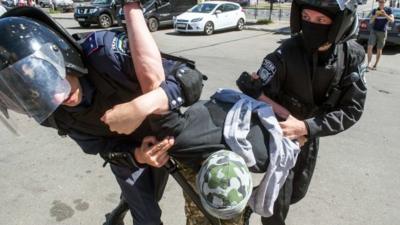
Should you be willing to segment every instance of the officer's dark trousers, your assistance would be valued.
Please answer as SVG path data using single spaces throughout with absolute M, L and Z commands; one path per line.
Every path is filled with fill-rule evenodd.
M 135 172 L 127 168 L 111 165 L 112 172 L 113 172 L 122 191 L 122 195 L 128 204 L 132 215 L 134 225 L 161 225 L 161 210 L 158 203 L 164 190 L 168 175 L 167 171 L 160 169 L 154 169 L 146 168 L 139 177 L 132 177 L 132 172 Z M 134 180 L 134 184 L 129 183 Z M 129 178 L 130 182 L 126 182 Z
M 287 216 L 289 209 L 290 204 L 293 204 L 301 200 L 305 195 L 308 189 L 313 173 L 316 164 L 316 160 L 318 152 L 319 144 L 319 139 L 315 139 L 313 140 L 309 140 L 302 148 L 295 167 L 291 170 L 286 180 L 284 185 L 281 189 L 278 197 L 275 203 L 274 208 L 274 212 L 273 216 L 266 218 L 261 219 L 263 225 L 285 225 L 285 220 Z

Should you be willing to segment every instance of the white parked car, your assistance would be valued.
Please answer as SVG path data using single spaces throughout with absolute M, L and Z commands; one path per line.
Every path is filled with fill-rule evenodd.
M 239 4 L 230 2 L 222 1 L 213 1 L 211 2 L 206 2 L 196 5 L 190 9 L 186 12 L 174 18 L 174 27 L 177 32 L 203 32 L 208 35 L 213 34 L 215 30 L 218 30 L 230 28 L 235 28 L 238 30 L 242 30 L 246 21 L 245 16 L 243 10 Z
M 52 3 L 53 4 L 55 9 L 59 9 L 65 11 L 72 11 L 73 9 L 73 0 L 38 0 L 38 4 L 43 8 L 46 7 L 50 7 Z

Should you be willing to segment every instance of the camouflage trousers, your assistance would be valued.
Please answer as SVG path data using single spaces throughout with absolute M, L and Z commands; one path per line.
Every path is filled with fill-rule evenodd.
M 191 201 L 190 197 L 184 193 L 185 205 L 186 225 L 208 225 L 210 224 L 207 219 L 192 200 Z M 184 165 L 180 164 L 179 167 L 181 173 L 192 187 L 197 192 L 196 187 L 195 189 L 196 179 L 196 173 L 190 168 L 184 166 Z M 244 223 L 244 219 L 243 212 L 234 218 L 227 220 L 220 220 L 221 224 L 222 225 L 243 225 Z

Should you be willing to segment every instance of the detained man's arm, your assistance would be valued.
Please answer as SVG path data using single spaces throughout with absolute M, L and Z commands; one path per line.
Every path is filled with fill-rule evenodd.
M 263 87 L 261 93 L 258 98 L 258 100 L 263 101 L 271 105 L 276 115 L 286 121 L 280 122 L 284 137 L 285 136 L 292 140 L 296 139 L 299 140 L 300 144 L 304 144 L 304 141 L 302 141 L 307 133 L 305 122 L 298 119 L 290 115 L 290 112 L 286 108 L 274 101 L 271 97 L 280 95 L 280 90 L 286 79 L 285 64 L 283 59 L 282 61 L 282 51 L 279 49 L 265 57 L 260 68 L 257 73 L 252 73 L 252 79 L 258 79 L 262 82 L 257 82 L 263 84 Z
M 136 75 L 141 86 L 142 91 L 145 93 L 155 89 L 164 81 L 165 77 L 162 65 L 162 61 L 160 52 L 148 28 L 141 9 L 138 3 L 129 3 L 124 6 L 124 13 L 125 17 L 130 49 L 134 66 L 135 67 Z
M 280 117 L 281 118 L 286 120 L 289 117 L 290 113 L 287 109 L 282 106 L 271 99 L 263 93 L 262 93 L 258 99 L 258 100 L 266 103 L 272 106 L 274 113 Z
M 141 143 L 134 143 L 125 139 L 121 140 L 119 137 L 113 138 L 108 138 L 100 137 L 89 135 L 74 131 L 70 131 L 67 135 L 71 138 L 78 144 L 85 153 L 94 155 L 97 154 L 105 155 L 111 152 L 130 152 L 133 157 L 135 165 L 131 165 L 138 169 L 147 165 L 155 167 L 161 167 L 167 162 L 169 158 L 167 152 L 174 144 L 174 139 L 171 137 L 167 137 L 160 141 L 156 140 L 156 138 L 152 136 L 145 137 Z
M 284 121 L 279 123 L 281 127 L 284 136 L 292 140 L 297 140 L 300 142 L 300 146 L 304 145 L 307 139 L 305 138 L 308 134 L 308 131 L 304 121 L 299 120 L 291 115 L 289 111 L 285 108 L 268 97 L 267 97 L 263 92 L 257 100 L 265 102 L 272 106 L 274 113 L 280 117 L 281 118 L 286 120 Z

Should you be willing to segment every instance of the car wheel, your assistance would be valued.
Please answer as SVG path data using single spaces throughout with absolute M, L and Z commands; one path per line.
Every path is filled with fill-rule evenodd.
M 84 28 L 89 28 L 91 24 L 90 23 L 80 22 L 79 21 L 79 25 Z
M 240 31 L 243 30 L 244 26 L 244 20 L 241 18 L 240 18 L 237 23 L 236 29 Z
M 151 33 L 152 32 L 153 32 L 157 31 L 159 27 L 159 23 L 157 19 L 153 17 L 151 18 L 149 18 L 148 21 L 148 27 Z
M 39 4 L 41 8 L 45 8 L 45 4 L 42 2 L 39 3 Z
M 112 18 L 107 14 L 101 14 L 99 17 L 99 23 L 100 27 L 105 28 L 107 28 L 111 26 L 113 21 L 112 22 Z
M 212 22 L 210 21 L 206 23 L 204 27 L 204 32 L 206 35 L 210 35 L 213 34 L 214 30 L 214 26 Z

